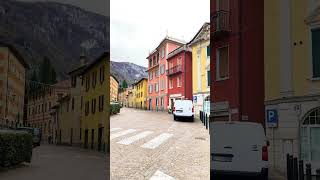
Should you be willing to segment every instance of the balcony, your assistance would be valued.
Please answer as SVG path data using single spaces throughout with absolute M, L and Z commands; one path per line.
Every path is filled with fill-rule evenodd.
M 168 69 L 167 71 L 166 69 L 166 73 L 168 77 L 169 76 L 179 73 L 183 72 L 182 71 L 182 65 L 177 65 L 173 67 Z
M 217 39 L 228 34 L 230 31 L 230 20 L 229 22 L 230 15 L 229 11 L 221 10 L 219 11 L 214 12 L 211 16 L 212 29 L 211 30 L 212 36 L 210 36 L 214 39 Z

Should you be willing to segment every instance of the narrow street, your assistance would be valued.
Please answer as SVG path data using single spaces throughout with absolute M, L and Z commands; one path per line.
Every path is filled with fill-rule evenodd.
M 120 114 L 111 117 L 111 155 L 110 159 L 111 169 L 111 180 L 154 179 L 179 179 L 184 180 L 209 179 L 210 174 L 209 167 L 210 163 L 209 158 L 209 133 L 198 119 L 194 122 L 174 121 L 172 115 L 165 112 L 153 112 L 134 109 L 122 108 Z
M 105 166 L 107 166 L 107 156 L 101 153 L 97 152 L 90 152 L 86 150 L 75 147 L 71 147 L 50 145 L 45 144 L 37 147 L 33 150 L 33 155 L 31 164 L 26 164 L 16 167 L 9 169 L 0 169 L 0 180 L 23 180 L 21 179 L 30 180 L 66 180 L 70 179 L 85 180 L 91 179 L 98 180 L 106 180 L 109 172 L 109 168 Z

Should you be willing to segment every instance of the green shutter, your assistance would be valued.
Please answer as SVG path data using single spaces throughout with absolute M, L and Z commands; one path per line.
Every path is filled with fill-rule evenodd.
M 208 82 L 207 83 L 209 87 L 210 85 L 211 79 L 211 75 L 210 71 L 211 70 L 207 71 L 207 78 Z
M 211 51 L 210 50 L 210 46 L 211 45 L 207 46 L 207 56 L 210 56 Z
M 312 58 L 313 74 L 313 78 L 317 78 L 320 77 L 320 29 L 314 29 L 316 30 L 312 30 Z

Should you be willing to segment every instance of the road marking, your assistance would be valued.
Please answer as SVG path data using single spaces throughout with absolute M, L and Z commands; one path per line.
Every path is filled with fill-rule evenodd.
M 122 130 L 122 128 L 113 128 L 109 130 L 111 131 L 109 132 L 119 131 L 117 130 Z
M 152 131 L 146 131 L 141 133 L 140 133 L 136 135 L 122 140 L 118 142 L 117 143 L 125 145 L 128 145 L 141 139 L 144 138 L 149 135 L 153 133 Z
M 167 133 L 163 133 L 161 134 L 148 142 L 142 145 L 141 147 L 149 149 L 154 149 L 159 146 L 164 142 L 166 141 L 174 135 L 172 134 Z
M 122 136 L 138 131 L 134 129 L 128 129 L 128 130 L 117 132 L 119 133 L 115 133 L 111 135 L 110 136 L 110 140 L 117 138 L 121 136 Z
M 148 180 L 174 180 L 176 179 L 158 170 L 155 172 L 155 174 Z

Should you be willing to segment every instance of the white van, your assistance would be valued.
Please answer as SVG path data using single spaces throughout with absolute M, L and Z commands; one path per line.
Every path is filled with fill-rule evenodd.
M 269 144 L 266 139 L 263 126 L 259 123 L 247 122 L 211 122 L 210 125 L 210 151 L 211 157 L 210 164 L 211 176 L 220 175 L 236 175 L 255 176 L 259 177 L 264 180 L 268 180 L 268 146 Z
M 177 120 L 179 118 L 188 118 L 192 120 L 193 122 L 194 118 L 194 111 L 193 102 L 190 100 L 177 100 L 174 102 L 173 111 L 174 120 Z

